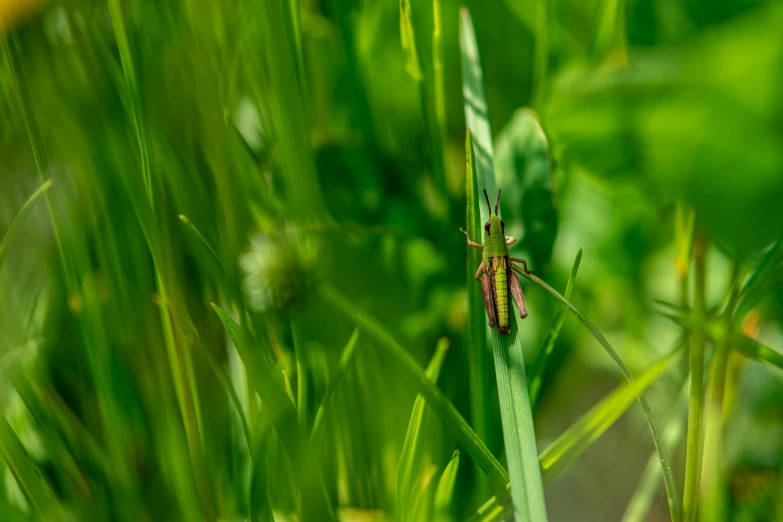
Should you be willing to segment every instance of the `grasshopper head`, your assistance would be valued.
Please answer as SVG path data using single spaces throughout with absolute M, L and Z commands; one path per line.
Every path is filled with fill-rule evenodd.
M 498 190 L 495 208 L 495 215 L 492 215 L 492 210 L 487 193 L 485 188 L 484 193 L 487 203 L 489 211 L 489 218 L 484 227 L 487 236 L 493 236 L 495 235 L 504 236 L 504 222 L 498 217 L 499 203 L 502 188 Z

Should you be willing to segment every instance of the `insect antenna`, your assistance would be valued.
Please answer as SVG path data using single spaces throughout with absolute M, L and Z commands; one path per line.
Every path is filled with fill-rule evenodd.
M 499 202 L 501 196 L 501 192 L 502 188 L 499 188 L 496 201 L 495 210 L 495 215 L 498 216 Z
M 485 197 L 488 207 L 488 212 L 491 217 L 492 211 L 491 206 L 486 189 L 484 189 L 484 193 Z

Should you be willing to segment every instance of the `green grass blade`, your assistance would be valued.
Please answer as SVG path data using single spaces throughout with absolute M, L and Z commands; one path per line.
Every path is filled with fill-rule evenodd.
M 183 214 L 179 214 L 178 218 L 186 227 L 192 231 L 195 235 L 205 246 L 221 267 L 223 267 L 223 263 L 215 250 L 188 217 Z
M 248 346 L 245 334 L 241 326 L 237 323 L 221 308 L 213 302 L 212 307 L 220 319 L 245 366 L 250 383 L 261 398 L 269 412 L 269 417 L 279 428 L 281 433 L 298 433 L 296 413 L 293 406 L 286 393 L 282 375 L 275 372 L 263 361 L 262 357 Z M 282 440 L 293 459 L 299 452 L 299 446 L 296 437 L 282 437 Z
M 434 98 L 435 112 L 437 122 L 439 130 L 439 136 L 443 137 L 447 137 L 446 116 L 446 105 L 442 56 L 442 35 L 441 4 L 440 0 L 433 0 L 433 36 L 432 40 L 433 54 Z
M 402 48 L 406 58 L 406 70 L 411 77 L 417 82 L 422 81 L 422 74 L 418 56 L 418 51 L 416 46 L 414 29 L 411 18 L 411 9 L 410 0 L 400 0 L 399 4 L 400 18 L 400 35 Z
M 505 446 L 511 484 L 514 512 L 518 520 L 535 522 L 547 520 L 541 470 L 539 464 L 532 413 L 525 373 L 523 348 L 512 307 L 509 314 L 509 322 L 510 332 L 506 335 L 500 335 L 496 329 L 492 329 L 492 341 Z
M 628 504 L 622 522 L 643 522 L 647 520 L 648 514 L 660 486 L 661 469 L 657 452 L 653 451 L 648 461 L 637 488 Z M 671 417 L 663 431 L 663 441 L 667 448 L 676 448 L 684 437 L 687 418 L 688 380 L 683 383 L 680 395 Z
M 545 482 L 549 483 L 573 462 L 593 442 L 599 437 L 623 415 L 639 396 L 663 375 L 681 355 L 681 349 L 680 348 L 649 366 L 634 379 L 623 384 L 582 417 L 545 450 L 541 453 L 541 464 Z
M 503 467 L 492 454 L 450 401 L 426 376 L 416 362 L 377 319 L 347 299 L 331 286 L 323 284 L 320 288 L 321 295 L 336 308 L 355 321 L 365 331 L 376 339 L 385 352 L 399 362 L 401 367 L 417 382 L 420 392 L 451 434 L 456 437 L 474 461 L 487 475 L 495 488 L 501 489 L 509 482 L 509 476 Z
M 538 456 L 544 485 L 549 484 L 627 411 L 640 394 L 655 382 L 677 359 L 681 350 L 677 349 L 667 356 L 654 363 L 641 373 L 637 379 L 624 383 L 584 415 Z M 485 522 L 508 519 L 512 511 L 512 490 L 509 486 L 505 491 L 489 499 L 469 520 L 473 522 Z M 655 458 L 657 469 L 661 469 L 657 452 Z
M 336 370 L 328 382 L 321 401 L 316 413 L 310 439 L 312 441 L 316 441 L 322 428 L 325 417 L 328 412 L 331 397 L 345 374 L 352 361 L 360 330 L 357 328 L 353 332 L 341 354 Z
M 434 520 L 437 522 L 447 522 L 452 519 L 450 512 L 452 505 L 458 470 L 460 454 L 456 449 L 453 455 L 443 472 L 438 482 L 435 493 L 434 506 Z
M 542 346 L 537 353 L 532 365 L 530 383 L 530 391 L 531 403 L 534 408 L 538 400 L 549 356 L 551 355 L 565 319 L 566 313 L 566 308 L 562 303 L 558 310 L 553 323 L 544 341 Z M 582 255 L 582 249 L 580 248 L 574 261 L 570 275 L 566 286 L 565 295 L 565 300 L 570 300 L 570 296 L 572 292 Z
M 777 350 L 761 343 L 756 340 L 743 335 L 738 335 L 734 337 L 734 345 L 738 352 L 747 357 L 777 368 L 783 371 L 783 355 Z
M 493 159 L 494 155 L 493 140 L 487 110 L 487 104 L 484 93 L 482 66 L 471 17 L 467 8 L 461 8 L 460 13 L 460 46 L 462 61 L 462 83 L 466 126 L 471 135 L 474 149 L 476 178 L 480 189 L 486 189 L 489 194 L 494 194 L 498 191 L 495 181 Z M 488 218 L 487 210 L 480 204 L 481 220 L 483 224 Z
M 693 316 L 694 326 L 690 341 L 690 351 L 689 370 L 691 375 L 688 420 L 686 452 L 685 481 L 683 491 L 683 518 L 685 522 L 695 522 L 698 518 L 703 451 L 703 432 L 705 391 L 704 382 L 706 346 L 707 342 L 706 323 L 707 319 L 706 302 L 706 240 L 703 235 L 697 235 L 693 250 L 694 274 L 695 284 Z
M 53 511 L 57 504 L 35 466 L 29 458 L 20 440 L 4 416 L 0 416 L 0 456 L 7 464 L 30 506 L 45 517 Z
M 481 252 L 477 249 L 467 246 L 467 269 L 466 278 L 469 322 L 468 327 L 468 369 L 469 375 L 472 424 L 478 436 L 491 447 L 491 426 L 497 425 L 498 412 L 494 407 L 494 401 L 490 400 L 492 394 L 490 389 L 493 370 L 487 348 L 486 316 L 483 304 L 480 285 L 475 280 L 475 273 L 482 260 Z M 472 238 L 481 238 L 482 228 L 480 205 L 481 193 L 478 187 L 475 167 L 473 141 L 470 129 L 466 133 L 466 173 L 467 207 L 466 223 L 467 229 Z M 480 490 L 484 490 L 484 476 L 479 474 L 477 478 Z M 479 492 L 487 494 L 488 490 Z
M 35 206 L 39 199 L 45 192 L 51 188 L 53 182 L 51 179 L 44 182 L 27 200 L 13 219 L 10 224 L 5 234 L 0 242 L 0 268 L 3 264 L 4 260 L 7 255 L 10 248 L 17 236 L 25 220 Z
M 659 454 L 670 512 L 673 522 L 679 522 L 681 515 L 681 509 L 672 467 L 667 451 L 662 442 L 659 428 L 645 397 L 641 392 L 637 398 L 644 412 L 654 443 Z M 567 307 L 570 312 L 583 324 L 600 343 L 620 369 L 624 376 L 629 382 L 633 380 L 633 376 L 611 345 L 601 333 L 577 308 L 543 280 L 531 273 L 520 271 L 521 275 L 534 282 Z
M 426 400 L 420 393 L 415 399 L 402 449 L 398 463 L 396 480 L 397 486 L 397 501 L 396 512 L 399 520 L 413 520 L 417 514 L 412 501 L 414 485 L 417 481 L 413 476 L 421 461 L 422 451 L 421 436 L 424 418 Z M 443 337 L 438 343 L 434 354 L 425 371 L 425 375 L 432 383 L 436 383 L 446 354 L 449 346 L 449 341 Z

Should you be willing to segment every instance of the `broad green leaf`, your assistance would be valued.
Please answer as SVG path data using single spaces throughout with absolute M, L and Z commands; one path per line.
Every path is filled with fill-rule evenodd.
M 498 186 L 503 188 L 503 211 L 507 234 L 521 239 L 520 246 L 530 254 L 530 261 L 536 271 L 545 270 L 549 265 L 558 228 L 557 206 L 548 141 L 535 113 L 529 109 L 518 109 L 498 135 L 495 146 L 496 179 Z
M 425 398 L 420 393 L 415 399 L 397 468 L 397 502 L 396 513 L 400 520 L 427 520 L 428 513 L 416 511 L 413 500 L 416 496 L 414 483 L 419 483 L 419 478 L 414 478 L 421 465 L 423 450 L 423 442 L 421 438 L 426 404 Z M 436 383 L 446 354 L 449 346 L 449 341 L 443 337 L 438 343 L 434 354 L 425 371 L 425 375 L 431 382 Z

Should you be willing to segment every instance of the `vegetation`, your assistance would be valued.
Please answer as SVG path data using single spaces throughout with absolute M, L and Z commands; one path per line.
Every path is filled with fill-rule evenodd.
M 559 0 L 388 2 L 311 1 L 0 0 L 0 520 L 399 521 L 594 520 L 783 521 L 783 317 L 783 134 L 783 8 L 772 0 Z M 482 191 L 500 188 L 506 233 L 517 238 L 510 255 L 526 259 L 532 272 L 520 271 L 529 317 L 512 317 L 508 336 L 489 329 L 475 273 L 482 253 L 466 247 L 460 226 L 478 240 L 487 217 Z

